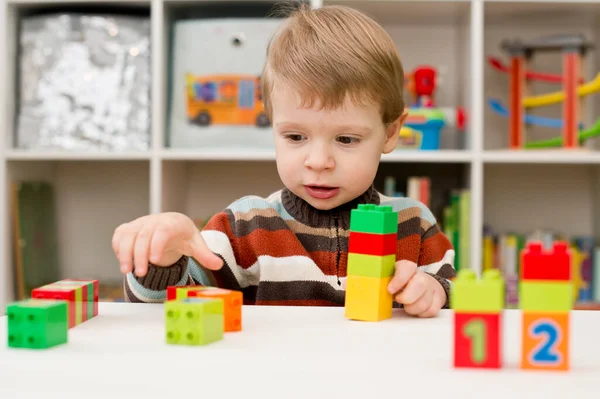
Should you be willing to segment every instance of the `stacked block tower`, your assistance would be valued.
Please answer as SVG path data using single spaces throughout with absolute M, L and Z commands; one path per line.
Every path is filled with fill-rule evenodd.
M 450 305 L 454 312 L 454 368 L 502 368 L 502 362 L 502 316 L 504 301 L 505 283 L 498 269 L 485 270 L 482 279 L 477 280 L 474 271 L 470 269 L 461 269 L 454 281 Z
M 345 318 L 364 321 L 380 321 L 391 317 L 393 304 L 393 296 L 388 292 L 387 287 L 395 271 L 398 213 L 393 211 L 392 206 L 380 206 L 369 204 L 360 204 L 357 209 L 353 209 L 351 213 L 345 304 Z
M 522 311 L 522 337 L 523 341 L 521 359 L 521 369 L 533 369 L 565 371 L 569 369 L 569 340 L 570 312 L 573 306 L 573 290 L 571 272 L 572 254 L 566 242 L 556 242 L 550 250 L 545 250 L 540 242 L 530 242 L 522 253 L 522 266 L 520 280 L 520 307 Z
M 8 334 L 7 339 L 9 348 L 44 349 L 67 343 L 68 339 L 68 330 L 98 315 L 99 287 L 98 280 L 85 280 L 65 279 L 33 289 L 31 293 L 31 298 L 12 303 L 7 306 L 7 312 Z

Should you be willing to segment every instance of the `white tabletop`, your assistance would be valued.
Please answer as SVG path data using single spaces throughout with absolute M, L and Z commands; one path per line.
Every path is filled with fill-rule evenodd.
M 106 398 L 206 398 L 208 393 L 225 398 L 302 398 L 401 398 L 409 395 L 419 398 L 561 398 L 581 398 L 597 394 L 600 381 L 600 311 L 572 311 L 572 370 L 566 373 L 527 371 L 518 369 L 520 342 L 520 312 L 506 310 L 503 336 L 505 347 L 503 357 L 507 367 L 500 370 L 457 370 L 452 367 L 452 312 L 444 311 L 435 319 L 408 318 L 401 310 L 396 310 L 392 319 L 376 323 L 349 321 L 344 318 L 342 308 L 300 307 L 243 307 L 243 332 L 227 333 L 222 341 L 199 347 L 166 345 L 164 338 L 163 305 L 157 304 L 100 303 L 99 316 L 70 330 L 68 344 L 42 351 L 9 349 L 6 345 L 6 316 L 0 320 L 0 398 Z

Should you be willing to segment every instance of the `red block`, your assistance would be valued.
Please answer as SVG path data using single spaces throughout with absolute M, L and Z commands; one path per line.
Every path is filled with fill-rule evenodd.
M 522 257 L 521 280 L 551 280 L 566 281 L 570 280 L 571 272 L 571 254 L 565 242 L 555 242 L 552 250 L 544 250 L 540 242 L 530 242 L 523 251 Z
M 63 291 L 51 289 L 34 288 L 31 295 L 35 299 L 58 299 L 68 301 L 68 310 L 69 314 L 68 316 L 69 328 L 74 328 L 76 320 L 75 295 L 75 290 L 67 290 Z
M 357 232 L 351 231 L 349 237 L 349 253 L 384 256 L 394 254 L 396 253 L 396 247 L 397 235 L 396 233 L 384 234 L 378 234 Z
M 480 313 L 454 312 L 454 367 L 459 368 L 501 368 L 501 313 Z

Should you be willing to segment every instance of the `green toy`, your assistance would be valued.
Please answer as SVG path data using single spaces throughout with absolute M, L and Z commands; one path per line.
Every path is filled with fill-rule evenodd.
M 224 334 L 224 305 L 223 300 L 219 298 L 211 299 L 194 297 L 177 300 L 172 300 L 165 302 L 166 332 L 166 340 L 168 344 L 189 345 L 205 345 L 222 339 Z
M 17 302 L 8 305 L 6 310 L 8 323 L 8 347 L 15 348 L 44 349 L 66 343 L 68 340 L 68 308 L 67 302 L 62 300 L 46 300 L 29 299 Z
M 463 269 L 458 272 L 457 276 L 453 281 L 452 295 L 450 297 L 450 307 L 455 310 L 465 312 L 497 312 L 503 310 L 504 306 L 504 280 L 498 269 L 493 269 L 484 271 L 482 279 L 477 280 L 474 271 L 470 269 Z
M 537 141 L 533 141 L 525 143 L 524 147 L 529 149 L 550 148 L 561 148 L 563 145 L 563 137 L 557 137 L 550 139 Z M 594 137 L 600 136 L 600 118 L 590 128 L 580 132 L 578 136 L 579 144 L 580 146 L 587 140 Z
M 389 206 L 369 204 L 359 204 L 357 209 L 353 209 L 351 212 L 350 225 L 350 230 L 355 232 L 381 234 L 386 234 L 397 233 L 398 226 L 398 212 L 393 212 L 393 208 Z

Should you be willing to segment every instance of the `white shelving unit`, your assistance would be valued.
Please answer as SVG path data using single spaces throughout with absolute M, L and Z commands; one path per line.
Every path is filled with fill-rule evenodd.
M 84 276 L 118 281 L 121 277 L 110 243 L 113 230 L 119 224 L 145 214 L 174 210 L 196 217 L 206 217 L 238 197 L 251 193 L 264 195 L 281 188 L 272 151 L 179 149 L 164 148 L 167 78 L 165 72 L 168 51 L 167 28 L 169 11 L 174 7 L 192 7 L 203 1 L 167 0 L 69 0 L 61 1 L 35 0 L 0 0 L 0 116 L 4 139 L 0 154 L 0 250 L 3 257 L 0 267 L 0 311 L 12 297 L 12 239 L 9 183 L 16 179 L 47 179 L 55 184 L 57 195 L 58 239 L 63 275 L 70 277 Z M 471 267 L 479 273 L 484 221 L 499 231 L 525 232 L 544 227 L 570 234 L 599 234 L 600 214 L 596 209 L 600 199 L 600 156 L 593 141 L 584 151 L 570 152 L 556 151 L 516 152 L 506 151 L 507 121 L 493 114 L 485 104 L 490 95 L 507 102 L 507 79 L 486 65 L 487 55 L 503 56 L 498 45 L 503 38 L 531 38 L 550 34 L 582 32 L 594 43 L 600 38 L 600 1 L 408 0 L 313 0 L 313 5 L 345 4 L 364 10 L 382 23 L 398 45 L 406 70 L 423 63 L 434 65 L 442 71 L 442 82 L 436 99 L 441 106 L 465 106 L 468 117 L 467 149 L 426 152 L 399 152 L 384 156 L 383 161 L 399 170 L 410 167 L 418 171 L 419 165 L 435 165 L 443 169 L 449 164 L 462 164 L 467 172 L 463 177 L 471 191 Z M 152 148 L 144 153 L 95 153 L 27 152 L 14 149 L 12 144 L 15 122 L 16 21 L 22 9 L 56 5 L 104 4 L 146 7 L 150 11 L 152 35 Z M 560 72 L 560 57 L 536 56 L 535 68 L 549 72 Z M 585 65 L 589 78 L 598 70 L 599 49 L 590 54 Z M 597 96 L 590 96 L 586 107 L 588 124 L 598 112 Z M 540 92 L 558 89 L 540 86 Z M 545 113 L 557 113 L 556 107 Z

